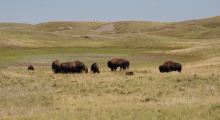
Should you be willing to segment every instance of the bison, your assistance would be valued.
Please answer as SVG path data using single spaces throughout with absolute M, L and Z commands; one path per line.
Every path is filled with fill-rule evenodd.
M 29 65 L 28 68 L 28 70 L 34 70 L 34 67 L 31 65 Z
M 93 63 L 91 66 L 91 71 L 94 73 L 100 73 L 99 68 L 97 63 Z
M 88 73 L 88 67 L 86 65 L 83 70 L 85 73 Z
M 132 72 L 127 72 L 124 74 L 130 76 L 133 75 L 135 74 Z
M 72 62 L 67 62 L 65 63 L 61 63 L 61 69 L 62 73 L 73 73 L 78 72 L 78 69 L 76 63 Z
M 55 74 L 60 73 L 61 73 L 61 64 L 59 60 L 56 60 L 52 62 L 52 70 Z
M 164 64 L 159 66 L 159 70 L 161 73 L 168 72 L 177 71 L 181 73 L 182 67 L 183 66 L 179 63 L 177 63 L 170 61 L 166 61 Z
M 83 73 L 81 72 L 86 71 L 86 67 L 84 63 L 79 61 L 74 61 L 74 63 L 75 63 L 78 70 L 78 73 Z
M 129 69 L 129 64 L 130 64 L 128 60 L 123 59 L 119 59 L 115 58 L 117 59 L 113 59 L 107 62 L 108 67 L 111 68 L 111 71 L 116 71 L 117 67 L 120 67 L 120 72 L 122 68 L 124 71 L 125 69 Z

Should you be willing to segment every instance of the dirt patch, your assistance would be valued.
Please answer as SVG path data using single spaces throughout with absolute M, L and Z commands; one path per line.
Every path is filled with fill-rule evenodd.
M 100 39 L 105 40 L 114 39 L 114 37 L 108 37 L 95 34 L 88 34 L 78 35 L 64 34 L 56 33 L 56 31 L 52 33 L 56 35 L 61 35 L 73 37 L 82 37 L 90 39 Z M 108 33 L 112 34 L 116 33 L 116 31 L 113 23 L 109 24 L 108 24 L 101 27 L 95 30 L 89 30 L 91 31 L 99 33 Z M 68 27 L 69 30 L 73 30 L 73 27 Z M 59 29 L 64 29 L 64 27 L 59 27 Z M 83 28 L 76 28 L 74 29 L 79 29 L 83 30 Z M 64 31 L 66 30 L 62 30 L 60 31 Z
M 110 23 L 112 24 L 108 24 L 103 26 L 102 27 L 95 30 L 93 31 L 100 33 L 112 33 L 112 34 L 116 32 L 114 25 L 115 24 Z

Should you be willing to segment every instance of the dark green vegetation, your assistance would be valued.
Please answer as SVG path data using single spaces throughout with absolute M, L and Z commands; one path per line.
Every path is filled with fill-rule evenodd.
M 210 18 L 171 23 L 162 23 L 142 21 L 125 21 L 109 23 L 107 22 L 55 22 L 41 23 L 36 25 L 13 23 L 0 23 L 0 106 L 0 118 L 7 119 L 94 119 L 136 119 L 140 120 L 153 119 L 185 119 L 201 120 L 220 119 L 220 31 L 220 16 Z M 100 74 L 53 74 L 51 68 L 51 63 L 57 59 L 63 62 L 67 62 L 79 60 L 85 63 L 89 68 L 92 63 L 97 62 L 100 68 Z M 120 72 L 111 72 L 107 65 L 107 61 L 114 58 L 123 58 L 129 60 L 131 64 L 129 70 Z M 175 72 L 162 74 L 157 68 L 167 60 L 182 63 L 183 69 L 181 74 Z M 133 71 L 135 76 L 123 76 L 126 71 Z M 33 71 L 27 71 L 27 67 L 30 63 L 36 69 Z

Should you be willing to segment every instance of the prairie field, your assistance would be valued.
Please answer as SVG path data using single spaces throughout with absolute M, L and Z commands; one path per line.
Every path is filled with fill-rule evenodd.
M 0 119 L 11 120 L 36 120 L 40 119 L 45 120 L 51 119 L 56 120 L 122 120 L 213 120 L 220 119 L 220 30 L 220 16 L 209 18 L 179 22 L 161 23 L 145 21 L 96 22 L 78 22 L 66 21 L 41 23 L 36 25 L 16 23 L 0 23 L 0 94 Z M 97 62 L 100 70 L 99 74 L 86 73 L 78 74 L 55 74 L 52 72 L 51 65 L 54 60 L 59 60 L 62 62 L 72 62 L 78 60 L 84 63 L 89 69 L 92 63 Z M 121 71 L 118 69 L 113 72 L 107 67 L 107 61 L 114 58 L 122 58 L 130 61 L 130 65 L 129 70 Z M 181 72 L 160 73 L 158 67 L 166 61 L 172 61 L 181 63 L 183 67 Z M 27 71 L 27 65 L 34 65 L 35 71 Z M 125 76 L 125 73 L 131 71 L 135 74 L 132 76 Z

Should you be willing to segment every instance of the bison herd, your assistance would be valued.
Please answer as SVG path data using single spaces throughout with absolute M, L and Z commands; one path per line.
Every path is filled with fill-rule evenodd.
M 60 61 L 58 60 L 56 60 L 52 62 L 52 71 L 57 74 L 58 73 L 81 73 L 83 72 L 88 73 L 88 68 L 83 62 L 77 61 L 72 62 L 60 63 Z M 109 68 L 113 71 L 116 71 L 117 67 L 120 67 L 120 72 L 123 68 L 123 70 L 128 69 L 129 69 L 129 61 L 124 59 L 113 59 L 109 61 L 108 60 L 107 64 Z M 93 63 L 91 66 L 91 72 L 94 73 L 100 73 L 99 68 L 97 63 Z
M 88 73 L 88 67 L 86 66 L 85 65 L 83 62 L 77 61 L 72 62 L 60 63 L 60 61 L 58 60 L 56 60 L 52 62 L 52 71 L 57 74 L 58 73 L 81 73 L 83 72 Z M 99 68 L 97 63 L 93 63 L 91 66 L 91 71 L 93 71 L 93 73 L 100 73 Z
M 58 60 L 56 60 L 52 62 L 52 69 L 53 73 L 57 74 L 58 73 L 84 73 L 88 73 L 88 67 L 82 62 L 78 61 L 70 62 L 60 63 L 60 61 Z M 115 58 L 107 62 L 107 66 L 112 70 L 110 71 L 116 71 L 117 68 L 120 67 L 120 71 L 123 70 L 129 69 L 130 62 L 128 60 L 124 59 L 119 59 Z M 176 63 L 171 61 L 167 61 L 163 63 L 165 64 L 159 66 L 159 70 L 161 73 L 168 72 L 176 71 L 181 73 L 182 67 L 183 66 L 179 63 Z M 100 73 L 99 68 L 97 63 L 93 63 L 90 68 L 92 73 Z M 33 66 L 31 65 L 29 65 L 28 68 L 28 70 L 34 70 Z M 128 72 L 124 74 L 127 75 L 134 75 L 134 73 L 132 72 Z

